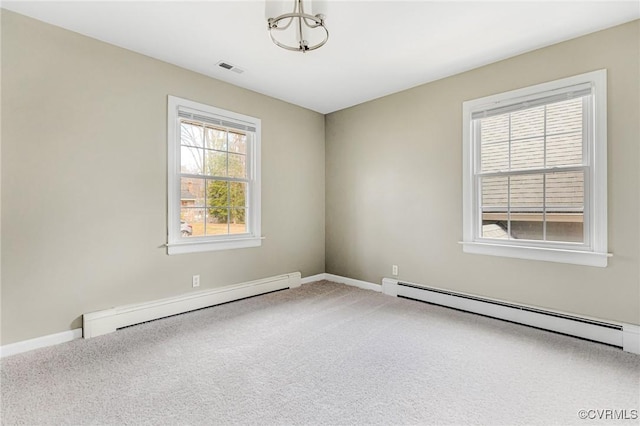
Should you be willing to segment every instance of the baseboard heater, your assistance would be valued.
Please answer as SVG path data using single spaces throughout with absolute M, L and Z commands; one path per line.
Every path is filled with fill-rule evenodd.
M 502 301 L 423 285 L 384 278 L 383 283 L 383 293 L 392 296 L 407 298 L 478 314 L 581 338 L 622 348 L 626 351 L 640 354 L 640 326 L 631 324 L 617 323 L 576 316 L 570 314 Z
M 116 307 L 89 313 L 83 315 L 83 338 L 90 338 L 113 332 L 120 328 L 216 305 L 289 288 L 299 287 L 301 283 L 301 276 L 300 272 L 295 272 L 278 276 L 191 293 L 174 297 L 141 303 Z

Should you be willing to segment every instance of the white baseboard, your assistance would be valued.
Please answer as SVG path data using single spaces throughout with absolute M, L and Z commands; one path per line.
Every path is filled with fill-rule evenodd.
M 301 277 L 299 272 L 292 273 L 239 284 L 232 285 L 199 292 L 164 299 L 112 308 L 83 315 L 83 322 L 84 338 L 90 338 L 113 332 L 119 328 L 207 307 L 283 289 L 299 287 L 301 283 Z
M 306 284 L 319 281 L 326 280 L 326 273 L 321 273 L 319 274 L 318 274 L 302 278 L 301 280 L 301 284 Z
M 0 347 L 0 358 L 1 358 L 37 349 L 55 345 L 78 339 L 82 337 L 82 329 L 80 328 L 75 329 L 35 338 L 6 345 Z
M 378 292 L 382 292 L 382 286 L 378 284 L 349 278 L 331 274 L 325 274 L 327 280 L 334 282 L 356 287 L 367 290 L 370 290 Z
M 640 354 L 640 326 L 629 324 L 625 324 L 591 318 L 581 317 L 558 311 L 547 310 L 535 307 L 515 304 L 507 301 L 497 300 L 464 293 L 459 293 L 444 289 L 436 288 L 408 282 L 400 282 L 395 279 L 384 278 L 382 288 L 384 294 L 392 296 L 401 296 L 491 317 L 561 333 L 620 347 L 625 351 Z
M 441 305 L 533 326 L 619 346 L 625 351 L 640 355 L 640 325 L 619 323 L 621 330 L 601 330 L 588 324 L 579 325 L 576 333 L 576 324 L 567 323 L 565 318 L 555 317 L 528 311 L 512 312 L 513 308 L 487 303 L 477 300 L 458 297 L 449 294 L 429 292 L 409 287 L 398 287 L 399 280 L 384 278 L 381 286 L 373 283 L 325 273 L 302 278 L 299 272 L 279 276 L 146 303 L 131 305 L 85 314 L 84 318 L 85 324 L 84 337 L 89 338 L 114 331 L 118 328 L 175 314 L 257 295 L 281 289 L 298 287 L 302 284 L 325 280 L 383 293 L 387 295 L 410 297 Z M 0 347 L 0 358 L 78 339 L 83 336 L 83 329 L 75 329 L 6 345 Z M 558 312 L 551 312 L 555 314 L 568 315 Z M 408 292 L 412 295 L 403 294 Z
M 357 287 L 362 289 L 380 292 L 382 291 L 382 286 L 378 284 L 373 283 L 354 279 L 326 273 L 319 274 L 303 278 L 301 279 L 302 284 L 306 284 L 317 281 L 326 280 L 333 282 L 347 285 Z
M 630 353 L 640 354 L 640 325 L 629 324 L 627 323 L 623 323 L 623 350 Z

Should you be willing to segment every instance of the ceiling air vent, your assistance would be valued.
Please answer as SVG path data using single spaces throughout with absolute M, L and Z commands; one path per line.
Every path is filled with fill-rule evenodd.
M 234 65 L 227 62 L 221 61 L 217 63 L 218 66 L 227 70 L 229 70 L 238 74 L 243 74 L 244 70 Z

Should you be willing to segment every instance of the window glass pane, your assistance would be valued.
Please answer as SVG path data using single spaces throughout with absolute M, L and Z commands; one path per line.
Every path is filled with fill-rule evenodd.
M 523 170 L 535 168 L 540 168 L 544 167 L 544 138 L 534 138 L 515 141 L 511 143 L 511 170 Z
M 482 224 L 481 237 L 486 238 L 493 238 L 508 239 L 508 217 L 507 213 L 508 207 L 507 203 L 508 197 L 508 178 L 504 177 L 486 177 L 481 179 L 482 195 Z
M 512 212 L 529 212 L 535 210 L 542 213 L 543 197 L 543 174 L 531 174 L 529 175 L 515 175 L 510 177 L 510 204 Z
M 520 239 L 539 240 L 543 239 L 543 174 L 532 174 L 530 175 L 518 175 L 510 177 L 510 216 L 511 234 L 513 238 Z
M 511 140 L 524 138 L 541 137 L 544 135 L 544 111 L 545 105 L 537 107 L 518 111 L 511 113 Z
M 548 173 L 546 179 L 546 207 L 548 212 L 561 212 L 582 211 L 584 202 L 584 172 L 579 171 L 575 172 L 568 172 Z
M 546 236 L 548 241 L 555 241 L 579 243 L 584 243 L 584 232 L 583 215 L 579 214 L 572 218 L 566 217 L 558 217 L 555 215 L 547 215 Z
M 227 177 L 227 152 L 222 152 L 209 150 L 205 150 L 205 174 L 212 176 L 216 176 Z
M 581 165 L 583 160 L 582 155 L 582 132 L 577 133 L 561 134 L 547 137 L 547 167 L 567 166 L 576 165 Z
M 483 219 L 482 224 L 482 238 L 503 239 L 509 239 L 508 229 L 508 225 L 506 220 L 501 220 Z M 506 214 L 503 215 L 506 216 Z
M 228 176 L 238 178 L 247 178 L 246 167 L 246 155 L 233 154 L 229 153 L 229 167 Z
M 195 237 L 204 235 L 204 227 L 205 209 L 201 208 L 195 208 L 183 207 L 181 210 L 181 214 L 180 229 L 182 237 Z
M 199 148 L 194 148 L 182 146 L 180 159 L 181 163 L 181 172 L 191 174 L 202 174 L 203 156 L 203 150 Z
M 181 144 L 190 146 L 201 147 L 203 146 L 203 127 L 201 126 L 185 122 L 181 122 Z
M 583 97 L 555 103 L 547 105 L 547 134 L 563 133 L 570 132 L 582 132 L 582 109 Z
M 508 170 L 509 164 L 509 141 L 501 141 L 503 142 L 485 143 L 481 144 L 481 168 L 483 172 L 491 172 Z
M 205 142 L 206 144 L 206 148 L 224 151 L 227 150 L 227 140 L 226 131 L 213 128 L 207 126 L 205 134 L 206 136 Z
M 206 231 L 206 235 L 215 235 L 228 234 L 229 227 L 228 226 L 228 208 L 208 208 L 207 210 Z
M 547 227 L 547 240 L 556 241 L 583 242 L 584 238 L 584 231 L 583 227 L 584 217 L 584 172 L 560 172 L 558 173 L 548 173 L 546 179 L 546 205 Z
M 482 143 L 493 143 L 509 140 L 509 118 L 508 114 L 504 114 L 481 119 L 480 128 L 480 135 Z
M 502 211 L 506 212 L 508 200 L 508 177 L 486 177 L 482 179 L 482 205 L 483 211 Z
M 481 155 L 481 170 L 484 172 L 507 170 L 509 165 L 509 115 L 501 115 L 492 117 L 486 118 L 480 120 L 480 139 L 481 143 L 480 147 Z
M 229 207 L 229 182 L 225 181 L 213 180 L 209 180 L 207 183 L 207 206 L 212 207 Z
M 511 234 L 513 239 L 532 240 L 543 240 L 543 226 L 542 213 L 530 213 L 525 215 L 521 214 L 515 214 L 511 216 Z
M 247 184 L 243 182 L 230 182 L 230 189 L 229 193 L 230 205 L 232 207 L 246 207 L 246 198 L 247 190 L 246 192 Z
M 228 151 L 234 153 L 239 153 L 246 154 L 246 145 L 247 139 L 246 135 L 238 133 L 229 132 L 228 137 L 229 137 L 228 142 Z
M 205 207 L 205 179 L 185 178 L 181 178 L 181 207 Z
M 229 209 L 230 220 L 229 231 L 232 234 L 247 233 L 246 218 L 246 209 Z

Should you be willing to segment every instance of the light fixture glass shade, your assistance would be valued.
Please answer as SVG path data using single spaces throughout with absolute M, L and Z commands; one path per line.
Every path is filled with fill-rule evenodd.
M 324 24 L 325 14 L 319 12 L 326 10 L 326 2 L 322 1 L 302 0 L 292 0 L 285 2 L 278 0 L 266 0 L 265 11 L 267 18 L 269 34 L 275 45 L 287 50 L 304 52 L 314 50 L 322 46 L 327 42 L 329 34 Z M 313 10 L 318 12 L 312 15 Z
M 326 16 L 329 2 L 326 0 L 305 0 L 305 11 L 308 10 L 310 14 L 314 15 L 322 15 Z M 310 3 L 310 7 L 311 8 L 307 9 L 306 3 Z
M 290 8 L 292 1 L 290 0 L 286 1 L 282 0 L 265 0 L 265 17 L 268 21 L 270 18 L 274 18 L 283 14 L 287 12 L 287 9 L 292 9 Z

